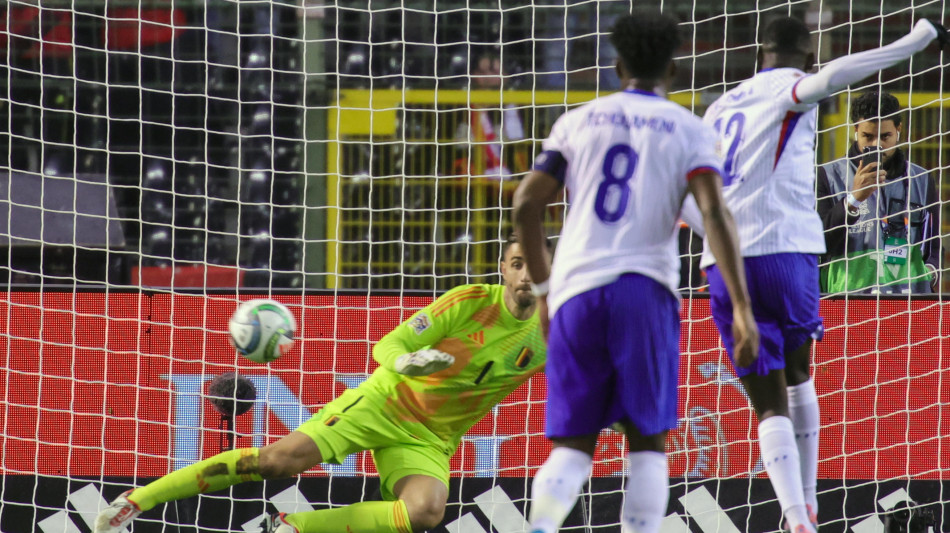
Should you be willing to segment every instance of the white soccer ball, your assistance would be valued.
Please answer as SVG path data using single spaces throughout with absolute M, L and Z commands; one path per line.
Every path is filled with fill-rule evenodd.
M 259 363 L 269 363 L 290 350 L 294 343 L 296 324 L 294 317 L 283 304 L 269 299 L 254 299 L 243 303 L 236 309 L 229 321 L 230 342 L 242 356 Z

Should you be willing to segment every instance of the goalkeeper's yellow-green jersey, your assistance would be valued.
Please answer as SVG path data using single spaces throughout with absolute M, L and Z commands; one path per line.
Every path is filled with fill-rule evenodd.
M 381 365 L 361 387 L 372 388 L 385 398 L 384 414 L 392 420 L 407 426 L 422 424 L 454 450 L 465 432 L 506 396 L 544 366 L 546 347 L 537 312 L 526 320 L 518 320 L 509 311 L 504 301 L 505 286 L 500 285 L 479 284 L 459 286 L 449 291 L 418 312 L 380 340 L 373 349 L 373 357 Z M 427 376 L 411 377 L 393 371 L 396 359 L 405 354 L 428 348 L 436 349 L 453 355 L 456 361 L 450 368 Z

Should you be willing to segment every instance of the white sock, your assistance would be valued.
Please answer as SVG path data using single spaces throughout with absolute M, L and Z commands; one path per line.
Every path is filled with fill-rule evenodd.
M 813 529 L 809 520 L 805 506 L 798 449 L 795 443 L 794 432 L 791 419 L 781 416 L 773 416 L 761 422 L 758 427 L 759 443 L 763 462 L 783 511 L 792 531 L 799 525 L 806 524 L 809 531 Z
M 582 451 L 564 447 L 555 447 L 534 478 L 532 485 L 531 505 L 529 517 L 531 533 L 555 533 L 573 508 L 583 486 L 590 476 L 592 467 L 592 457 Z
M 799 452 L 805 503 L 811 507 L 811 511 L 817 515 L 818 507 L 816 492 L 817 484 L 818 450 L 820 422 L 820 415 L 816 391 L 812 379 L 796 386 L 787 387 L 789 412 L 794 429 L 795 439 Z
M 658 533 L 667 508 L 669 493 L 669 473 L 667 455 L 652 451 L 642 451 L 628 453 L 629 473 L 621 514 L 621 532 L 626 533 Z

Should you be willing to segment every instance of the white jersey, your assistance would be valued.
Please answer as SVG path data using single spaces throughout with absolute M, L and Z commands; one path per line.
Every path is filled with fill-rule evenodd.
M 796 97 L 796 83 L 805 78 L 805 73 L 795 68 L 766 69 L 726 93 L 711 105 L 703 119 L 716 130 L 720 138 L 719 150 L 724 159 L 723 166 L 724 200 L 736 220 L 742 257 L 791 252 L 821 254 L 825 252 L 823 225 L 816 211 L 815 186 L 815 144 L 817 113 L 817 102 L 803 103 Z M 701 263 L 704 268 L 715 262 L 707 242 Z
M 558 152 L 565 160 L 564 184 L 569 202 L 569 209 L 552 265 L 548 311 L 553 316 L 557 308 L 573 296 L 612 282 L 625 273 L 638 273 L 652 278 L 676 294 L 679 281 L 678 218 L 691 174 L 710 169 L 718 173 L 722 163 L 715 151 L 715 132 L 684 108 L 652 93 L 630 90 L 597 99 L 560 117 L 543 145 L 544 151 L 539 160 L 551 156 L 550 151 Z

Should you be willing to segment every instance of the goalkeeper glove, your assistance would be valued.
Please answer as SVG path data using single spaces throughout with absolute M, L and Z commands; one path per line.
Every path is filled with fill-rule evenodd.
M 395 371 L 401 374 L 411 376 L 425 376 L 443 370 L 452 366 L 455 360 L 454 356 L 438 350 L 432 349 L 428 349 L 402 355 L 395 361 Z
M 950 36 L 948 36 L 948 31 L 946 27 L 939 23 L 931 19 L 927 19 L 934 27 L 938 33 L 937 38 L 938 44 L 941 50 L 943 50 L 946 44 L 950 44 Z

